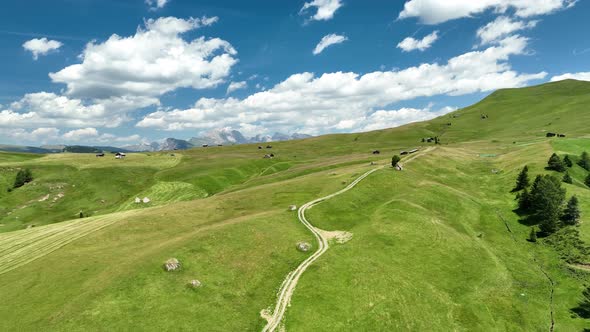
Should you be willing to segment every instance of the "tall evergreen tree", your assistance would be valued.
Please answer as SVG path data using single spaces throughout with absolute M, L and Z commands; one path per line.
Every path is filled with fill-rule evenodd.
M 548 159 L 548 164 L 547 169 L 552 170 L 559 172 L 562 172 L 566 170 L 566 166 L 557 154 L 553 153 L 549 160 Z
M 573 165 L 573 163 L 570 158 L 569 155 L 566 155 L 563 160 L 564 164 L 569 168 L 571 168 Z
M 530 194 L 526 188 L 519 194 L 518 199 L 518 209 L 523 212 L 529 212 L 531 208 L 531 199 Z
M 558 227 L 558 223 L 561 215 L 563 204 L 565 200 L 565 190 L 561 186 L 561 181 L 553 176 L 547 175 L 543 175 L 530 193 L 531 211 L 534 213 L 534 217 L 540 222 L 540 230 L 547 234 L 550 234 L 556 231 Z
M 538 186 L 540 181 L 542 180 L 542 176 L 541 175 L 537 175 L 534 180 L 531 188 L 531 191 L 535 191 Z
M 578 199 L 576 196 L 572 196 L 568 202 L 561 219 L 565 225 L 576 225 L 579 221 L 581 214 L 579 207 L 579 204 Z
M 578 165 L 587 170 L 590 171 L 590 155 L 585 151 L 581 154 L 580 159 L 578 162 Z
M 528 171 L 528 166 L 525 165 L 524 167 L 519 174 L 517 178 L 516 187 L 515 185 L 514 191 L 519 191 L 526 188 L 529 184 Z
M 571 177 L 568 172 L 566 172 L 562 180 L 565 183 L 572 184 L 573 182 L 572 178 Z

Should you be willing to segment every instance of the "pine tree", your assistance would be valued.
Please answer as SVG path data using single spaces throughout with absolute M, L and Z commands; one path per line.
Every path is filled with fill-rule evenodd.
M 579 207 L 579 202 L 576 196 L 572 196 L 568 202 L 563 214 L 561 218 L 565 225 L 576 225 L 579 221 L 581 215 Z
M 536 227 L 531 227 L 531 230 L 529 236 L 529 241 L 534 243 L 537 242 L 537 232 L 535 228 Z
M 559 157 L 557 154 L 553 153 L 548 162 L 548 164 L 547 169 L 552 170 L 559 172 L 562 172 L 566 170 L 565 164 L 563 162 Z
M 569 157 L 569 155 L 566 155 L 563 160 L 564 164 L 569 168 L 571 168 L 573 165 L 573 163 Z
M 529 184 L 528 171 L 528 166 L 525 165 L 521 172 L 519 174 L 517 178 L 516 187 L 515 185 L 514 191 L 519 191 L 526 188 Z
M 584 183 L 589 187 L 590 187 L 590 173 L 585 179 Z
M 530 194 L 526 188 L 519 194 L 518 201 L 518 209 L 523 212 L 527 212 L 531 210 L 531 205 Z
M 581 154 L 580 159 L 578 162 L 578 165 L 587 170 L 590 171 L 590 155 L 585 151 Z
M 541 177 L 540 177 L 530 194 L 530 198 L 531 210 L 534 214 L 535 218 L 540 221 L 540 227 L 541 231 L 547 234 L 554 233 L 558 227 L 558 222 L 562 212 L 562 207 L 565 200 L 565 190 L 561 186 L 561 181 L 553 176 L 546 175 Z
M 572 184 L 573 182 L 573 181 L 570 175 L 566 172 L 562 180 L 565 183 Z
M 531 192 L 535 191 L 538 186 L 540 181 L 542 180 L 542 176 L 541 175 L 537 175 L 534 180 L 531 188 Z

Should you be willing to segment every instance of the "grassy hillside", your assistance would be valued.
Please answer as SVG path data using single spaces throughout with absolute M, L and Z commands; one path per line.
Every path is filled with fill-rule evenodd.
M 498 90 L 477 104 L 455 112 L 431 122 L 427 126 L 430 130 L 443 132 L 443 140 L 449 143 L 470 140 L 487 140 L 491 139 L 505 143 L 521 142 L 545 137 L 547 132 L 561 133 L 571 137 L 581 137 L 589 134 L 586 124 L 590 121 L 590 84 L 586 82 L 571 80 L 518 89 Z M 481 115 L 488 115 L 483 120 Z
M 306 241 L 316 246 L 313 237 L 288 208 L 336 192 L 370 169 L 381 168 L 352 190 L 310 209 L 308 219 L 320 229 L 352 232 L 352 241 L 334 245 L 301 276 L 283 324 L 288 331 L 334 330 L 355 331 L 548 331 L 553 321 L 555 331 L 579 331 L 590 327 L 590 322 L 573 314 L 590 276 L 583 266 L 571 266 L 549 238 L 533 243 L 526 241 L 531 227 L 519 221 L 511 188 L 520 169 L 528 164 L 531 175 L 553 173 L 543 168 L 552 152 L 575 157 L 583 151 L 590 151 L 590 139 L 584 126 L 590 104 L 590 82 L 563 81 L 530 88 L 498 91 L 478 104 L 431 121 L 368 133 L 320 136 L 306 140 L 272 143 L 273 148 L 259 150 L 256 145 L 201 148 L 175 153 L 130 154 L 124 161 L 87 155 L 60 154 L 36 157 L 22 154 L 0 154 L 0 278 L 0 331 L 144 330 L 257 331 L 266 323 L 259 313 L 276 303 L 276 294 L 284 277 L 311 254 L 296 251 L 296 243 Z M 580 197 L 582 216 L 580 238 L 590 244 L 590 190 L 583 182 L 588 172 L 576 165 L 570 171 L 575 183 L 564 185 L 569 195 Z M 403 173 L 387 167 L 392 155 L 406 149 L 434 145 L 421 142 L 422 137 L 440 136 L 442 144 L 407 163 Z M 19 167 L 32 169 L 35 181 L 11 192 L 1 188 L 10 186 Z M 182 262 L 181 271 L 163 272 L 162 263 L 173 256 Z M 567 138 L 544 138 L 547 131 L 565 133 Z M 150 197 L 150 204 L 134 204 L 134 197 Z M 203 282 L 197 290 L 186 286 L 192 278 Z M 78 219 L 79 210 L 87 211 L 91 217 Z M 263 159 L 265 153 L 274 153 L 275 159 Z

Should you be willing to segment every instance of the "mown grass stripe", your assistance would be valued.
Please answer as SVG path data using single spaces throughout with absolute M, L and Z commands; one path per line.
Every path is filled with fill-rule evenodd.
M 18 231 L 18 237 L 11 236 L 0 237 L 0 274 L 8 272 L 27 264 L 85 236 L 115 223 L 131 213 L 128 212 L 90 219 L 77 220 L 60 224 L 40 227 L 33 230 L 28 230 Z

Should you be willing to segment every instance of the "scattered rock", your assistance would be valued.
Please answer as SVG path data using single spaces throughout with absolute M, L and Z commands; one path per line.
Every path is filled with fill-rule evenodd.
M 165 262 L 163 266 L 165 271 L 169 272 L 179 270 L 181 266 L 180 262 L 175 258 L 170 258 Z
M 295 205 L 290 205 L 289 208 L 290 211 L 295 211 L 297 210 L 297 206 Z
M 141 199 L 138 197 L 135 198 L 135 203 L 137 204 L 141 203 Z
M 330 241 L 334 241 L 339 244 L 343 244 L 349 241 L 353 238 L 353 234 L 349 232 L 343 231 L 330 231 L 320 230 L 320 231 L 324 237 Z
M 189 281 L 188 286 L 191 288 L 198 288 L 202 286 L 201 282 L 198 280 L 194 279 L 194 280 Z
M 142 201 L 142 202 L 146 204 L 150 202 L 151 201 L 148 197 L 144 197 Z
M 35 226 L 35 224 L 31 224 L 27 225 L 26 229 L 34 228 Z
M 299 242 L 296 247 L 298 248 L 296 249 L 302 252 L 308 252 L 311 248 L 311 244 L 310 244 L 306 242 Z
M 44 196 L 39 199 L 38 202 L 42 202 L 47 200 L 48 198 L 49 200 L 50 195 L 48 194 Z
M 58 193 L 53 199 L 54 203 L 55 202 L 60 199 L 64 197 L 66 195 L 63 193 Z

